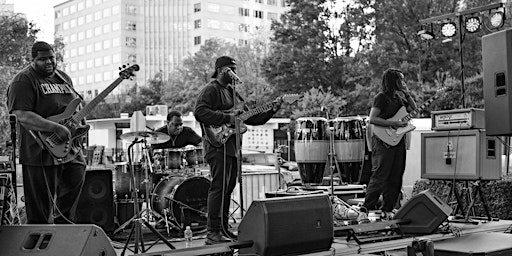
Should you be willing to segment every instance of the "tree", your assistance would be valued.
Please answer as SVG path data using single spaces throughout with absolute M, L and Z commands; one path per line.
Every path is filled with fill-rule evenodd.
M 10 141 L 10 134 L 8 114 L 8 109 L 6 105 L 6 92 L 10 81 L 17 72 L 29 63 L 31 59 L 30 52 L 31 47 L 35 40 L 37 34 L 39 30 L 35 28 L 34 24 L 28 22 L 21 14 L 14 14 L 16 15 L 4 16 L 0 16 L 0 47 L 0 71 L 0 92 L 0 106 L 0 137 L 0 154 L 4 154 L 5 148 L 5 142 Z
M 263 75 L 267 78 L 268 82 L 281 92 L 305 92 L 314 87 L 337 87 L 341 86 L 338 78 L 342 67 L 330 65 L 337 56 L 335 55 L 337 46 L 333 45 L 332 31 L 328 23 L 331 13 L 327 5 L 334 1 L 324 0 L 315 0 L 311 1 L 297 0 L 289 0 L 290 10 L 284 14 L 280 22 L 275 22 L 271 25 L 274 33 L 270 50 L 271 54 L 263 61 Z
M 266 45 L 262 42 L 257 40 L 251 40 L 250 45 L 238 46 L 217 39 L 211 39 L 206 41 L 199 51 L 192 56 L 185 59 L 182 66 L 172 73 L 169 85 L 165 87 L 162 100 L 170 107 L 185 113 L 193 110 L 195 104 L 195 100 L 198 96 L 203 86 L 209 82 L 214 71 L 214 64 L 216 59 L 224 54 L 233 57 L 237 63 L 237 73 L 243 82 L 236 87 L 239 94 L 246 99 L 249 104 L 256 105 L 270 101 L 272 97 L 276 96 L 273 89 L 261 75 L 261 66 L 266 49 Z

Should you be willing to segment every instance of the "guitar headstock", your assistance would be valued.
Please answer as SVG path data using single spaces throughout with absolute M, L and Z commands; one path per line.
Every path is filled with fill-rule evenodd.
M 138 71 L 140 68 L 138 64 L 134 64 L 132 65 L 128 64 L 118 68 L 120 69 L 119 75 L 121 78 L 126 79 L 131 79 L 134 75 L 135 77 L 134 71 Z
M 289 104 L 293 103 L 303 97 L 302 95 L 298 94 L 286 94 L 281 96 L 276 100 Z

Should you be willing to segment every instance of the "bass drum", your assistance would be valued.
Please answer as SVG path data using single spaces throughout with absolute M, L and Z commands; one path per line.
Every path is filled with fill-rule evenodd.
M 203 177 L 187 177 L 179 175 L 164 177 L 157 185 L 152 194 L 151 203 L 154 210 L 165 216 L 164 210 L 167 209 L 172 217 L 183 230 L 188 225 L 194 230 L 205 229 L 207 220 L 207 203 L 208 193 L 211 183 L 209 180 Z

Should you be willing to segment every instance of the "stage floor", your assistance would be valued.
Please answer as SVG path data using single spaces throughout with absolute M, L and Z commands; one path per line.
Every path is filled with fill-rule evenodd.
M 456 223 L 450 222 L 449 224 L 453 230 L 457 230 L 457 232 L 444 234 L 436 233 L 428 235 L 414 236 L 407 235 L 403 238 L 399 239 L 358 245 L 354 240 L 347 242 L 345 236 L 335 236 L 334 241 L 330 249 L 325 251 L 312 253 L 302 254 L 300 255 L 317 256 L 343 255 L 347 256 L 358 255 L 360 256 L 378 252 L 387 251 L 389 255 L 402 255 L 406 256 L 405 248 L 415 240 L 433 240 L 435 248 L 435 241 L 447 240 L 455 237 L 455 233 L 464 235 L 468 234 L 488 232 L 503 232 L 512 226 L 512 220 L 497 220 L 499 221 L 481 222 L 478 224 Z M 159 242 L 144 253 L 139 250 L 139 254 L 135 254 L 131 251 L 126 251 L 125 255 L 143 255 L 147 256 L 168 255 L 176 255 L 166 244 Z M 194 236 L 191 248 L 199 248 L 204 247 L 205 233 Z M 176 249 L 181 249 L 185 248 L 185 243 L 182 239 L 177 238 L 169 240 Z M 116 242 L 112 242 L 117 255 L 121 255 L 124 243 Z M 189 254 L 179 254 L 182 255 L 195 255 L 193 253 Z M 232 230 L 236 230 L 235 226 Z M 144 232 L 150 232 L 149 230 Z

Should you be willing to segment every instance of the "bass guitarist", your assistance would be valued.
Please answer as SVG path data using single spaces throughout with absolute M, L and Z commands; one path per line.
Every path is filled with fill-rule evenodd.
M 391 146 L 373 134 L 372 139 L 372 174 L 367 188 L 364 205 L 367 210 L 377 210 L 378 201 L 381 194 L 383 198 L 381 208 L 383 218 L 391 218 L 402 187 L 402 178 L 405 170 L 406 154 L 406 136 L 402 137 L 396 145 Z M 411 112 L 417 108 L 415 101 L 411 96 L 404 80 L 404 76 L 402 72 L 396 69 L 388 69 L 383 74 L 381 86 L 381 90 L 374 99 L 369 118 L 369 123 L 379 127 L 390 127 L 394 129 L 407 126 L 408 122 L 400 120 L 387 120 L 392 117 L 403 107 L 407 108 L 407 112 Z
M 76 139 L 68 145 L 71 150 L 66 156 L 60 159 L 54 158 L 48 150 L 44 150 L 33 134 L 35 132 L 44 132 L 53 133 L 60 141 L 68 141 L 71 137 L 71 131 L 64 125 L 51 121 L 46 118 L 63 112 L 71 101 L 79 96 L 72 87 L 72 82 L 69 76 L 56 68 L 56 57 L 52 46 L 45 42 L 39 41 L 34 43 L 31 49 L 31 55 L 33 59 L 30 65 L 21 70 L 10 82 L 7 93 L 7 103 L 10 113 L 15 114 L 20 124 L 20 133 L 19 160 L 22 165 L 24 194 L 28 224 L 70 224 L 74 222 L 76 208 L 85 176 L 85 170 L 86 166 L 82 152 L 81 142 Z
M 215 78 L 204 87 L 200 93 L 197 100 L 194 113 L 196 120 L 201 123 L 203 135 L 203 143 L 205 154 L 205 160 L 209 163 L 212 182 L 208 193 L 207 210 L 207 229 L 206 244 L 212 244 L 229 242 L 236 237 L 228 229 L 228 217 L 231 194 L 236 184 L 238 171 L 236 154 L 236 135 L 230 136 L 225 143 L 214 142 L 212 137 L 208 137 L 208 129 L 212 126 L 234 125 L 237 111 L 228 111 L 236 105 L 243 105 L 243 100 L 238 94 L 234 98 L 232 85 L 238 77 L 236 75 L 236 63 L 233 58 L 226 56 L 222 56 L 217 59 L 215 63 L 215 71 L 212 78 Z M 280 103 L 276 102 L 270 110 L 253 116 L 243 122 L 250 125 L 261 125 L 267 122 L 280 107 Z

